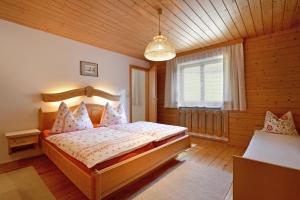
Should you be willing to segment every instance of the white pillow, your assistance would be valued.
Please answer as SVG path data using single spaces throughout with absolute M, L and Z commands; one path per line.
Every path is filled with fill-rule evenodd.
M 296 135 L 298 134 L 296 129 L 295 126 L 292 114 L 292 112 L 290 111 L 286 113 L 279 118 L 271 112 L 269 111 L 266 112 L 266 113 L 264 126 L 263 131 L 271 133 L 274 133 L 288 135 Z
M 63 103 L 62 107 L 60 106 L 63 110 L 62 111 L 60 110 L 58 111 L 58 115 L 55 122 L 53 127 L 52 130 L 53 133 L 58 133 L 75 131 L 93 128 L 93 125 L 89 117 L 87 109 L 84 103 L 85 102 L 81 102 L 78 108 L 72 113 L 67 107 L 65 103 Z
M 107 103 L 103 112 L 103 114 L 101 118 L 100 125 L 101 126 L 106 126 L 106 127 L 111 125 L 122 124 L 128 123 L 125 111 L 122 105 L 120 103 L 115 109 L 108 103 Z
M 64 118 L 69 111 L 68 107 L 67 106 L 64 102 L 62 102 L 59 107 L 58 110 L 55 121 L 52 127 L 51 132 L 54 133 L 61 133 L 62 131 L 63 126 Z

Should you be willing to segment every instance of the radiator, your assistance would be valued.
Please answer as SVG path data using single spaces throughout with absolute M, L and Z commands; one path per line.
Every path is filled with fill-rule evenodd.
M 179 113 L 178 120 L 180 125 L 187 127 L 190 134 L 192 135 L 219 140 L 228 141 L 228 111 L 224 111 L 217 109 L 190 108 L 180 108 Z

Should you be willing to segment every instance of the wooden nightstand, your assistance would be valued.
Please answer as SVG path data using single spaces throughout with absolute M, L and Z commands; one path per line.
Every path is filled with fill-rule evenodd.
M 26 130 L 10 132 L 5 133 L 6 138 L 7 136 L 8 142 L 8 149 L 10 155 L 12 153 L 14 149 L 18 149 L 18 148 L 32 145 L 36 150 L 38 147 L 40 130 L 36 129 L 29 129 L 31 130 Z

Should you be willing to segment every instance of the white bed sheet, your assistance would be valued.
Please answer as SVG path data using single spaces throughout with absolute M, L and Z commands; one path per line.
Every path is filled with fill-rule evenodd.
M 256 130 L 247 149 L 243 156 L 245 158 L 264 162 L 296 169 L 300 169 L 300 136 L 295 136 L 267 133 L 262 131 Z

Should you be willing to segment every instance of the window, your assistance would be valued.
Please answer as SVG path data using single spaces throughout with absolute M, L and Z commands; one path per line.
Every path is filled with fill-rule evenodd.
M 213 58 L 202 60 L 196 63 L 190 64 L 184 64 L 179 65 L 178 82 L 179 80 L 179 107 L 199 107 L 218 108 L 222 106 L 223 98 L 223 56 L 219 56 Z

